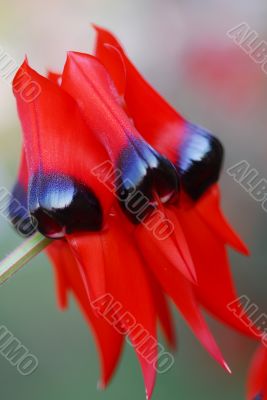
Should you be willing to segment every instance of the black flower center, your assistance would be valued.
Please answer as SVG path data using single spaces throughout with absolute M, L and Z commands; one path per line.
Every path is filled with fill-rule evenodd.
M 59 238 L 67 234 L 77 231 L 97 231 L 101 229 L 102 225 L 102 211 L 100 203 L 92 191 L 88 187 L 72 178 L 59 173 L 41 174 L 37 173 L 30 182 L 29 191 L 29 210 L 32 216 L 36 218 L 38 222 L 38 230 L 44 235 L 51 238 Z
M 122 209 L 130 220 L 134 223 L 139 223 L 141 218 L 137 218 L 141 211 L 143 215 L 150 213 L 154 208 L 156 200 L 155 193 L 162 203 L 167 203 L 174 199 L 179 191 L 179 182 L 177 173 L 173 164 L 167 159 L 156 152 L 153 148 L 143 141 L 131 138 L 129 145 L 122 150 L 117 164 L 118 172 L 118 178 L 116 179 L 117 195 Z M 132 204 L 134 197 L 139 205 L 139 210 L 136 206 L 133 210 Z
M 218 139 L 200 127 L 188 123 L 185 134 L 185 138 L 182 144 L 176 167 L 181 178 L 181 184 L 185 192 L 194 200 L 198 200 L 212 185 L 218 181 L 222 165 L 224 152 L 222 145 Z

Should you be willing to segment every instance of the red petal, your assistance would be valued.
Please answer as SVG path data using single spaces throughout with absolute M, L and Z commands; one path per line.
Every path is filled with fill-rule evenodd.
M 152 273 L 149 272 L 149 278 L 151 287 L 153 292 L 156 309 L 161 326 L 170 347 L 176 350 L 176 339 L 175 328 L 173 319 L 168 301 L 161 287 L 158 282 L 154 277 Z
M 143 239 L 139 241 L 142 252 L 146 252 L 147 248 L 152 249 L 155 256 L 159 253 L 164 260 L 165 268 L 171 269 L 174 268 L 179 271 L 191 282 L 196 283 L 197 279 L 193 262 L 181 227 L 176 217 L 170 209 L 162 209 L 154 211 L 145 221 L 145 226 L 143 223 L 135 232 L 136 236 L 139 236 Z M 166 230 L 166 234 L 161 235 L 161 228 L 164 233 L 166 223 L 169 226 L 168 230 Z
M 138 255 L 136 248 L 133 246 L 131 237 L 111 218 L 110 224 L 110 229 L 106 232 L 101 233 L 102 237 L 103 249 L 105 256 L 108 261 L 105 265 L 105 270 L 107 290 L 112 296 L 115 302 L 119 302 L 122 307 L 119 313 L 113 316 L 116 321 L 126 312 L 135 318 L 136 324 L 140 324 L 141 327 L 145 329 L 151 338 L 156 339 L 156 316 L 155 309 L 152 298 L 150 286 L 146 276 L 142 262 Z M 150 398 L 154 387 L 156 372 L 154 365 L 141 354 L 138 351 L 138 343 L 136 342 L 134 346 L 142 368 L 148 398 Z M 125 331 L 133 327 L 133 323 L 125 320 Z M 157 349 L 153 349 L 151 357 L 157 359 Z M 149 343 L 142 345 L 142 350 L 147 351 Z M 129 335 L 130 340 L 134 342 L 134 335 L 131 331 Z
M 62 81 L 62 87 L 78 102 L 88 126 L 94 131 L 109 153 L 111 159 L 115 162 L 121 149 L 125 147 L 129 142 L 129 136 L 140 137 L 129 118 L 123 110 L 121 106 L 121 101 L 113 83 L 103 65 L 94 57 L 86 54 L 70 52 L 64 69 Z
M 248 382 L 247 396 L 247 400 L 267 400 L 267 349 L 265 346 L 261 345 L 255 354 L 251 364 L 249 373 Z
M 32 175 L 38 172 L 59 172 L 75 178 L 86 185 L 95 192 L 97 196 L 102 202 L 103 207 L 109 209 L 113 197 L 109 190 L 105 188 L 91 172 L 94 167 L 106 161 L 108 157 L 105 151 L 92 134 L 84 122 L 79 110 L 73 99 L 59 87 L 47 79 L 38 74 L 28 66 L 27 62 L 24 62 L 14 79 L 13 86 L 24 135 L 24 142 L 29 173 Z M 21 83 L 26 73 L 30 80 L 40 87 L 41 90 L 38 96 L 26 102 L 21 93 Z
M 187 240 L 184 234 L 183 229 L 175 212 L 175 208 L 173 207 L 168 208 L 170 209 L 165 209 L 165 214 L 169 221 L 172 221 L 172 223 L 174 227 L 174 238 L 173 238 L 181 254 L 186 265 L 187 265 L 190 272 L 193 278 L 193 283 L 197 283 L 197 275 L 188 244 Z
M 126 76 L 127 74 L 126 67 L 123 56 L 121 52 L 118 48 L 107 43 L 102 47 L 105 47 L 104 54 L 106 50 L 107 51 L 109 52 L 109 61 L 108 68 L 107 68 L 120 95 L 123 96 L 125 95 L 126 83 Z M 101 57 L 96 57 L 101 60 Z M 100 51 L 102 50 L 101 48 Z
M 139 229 L 142 227 L 138 227 L 136 236 L 138 244 L 147 262 L 158 281 L 160 282 L 165 292 L 171 297 L 197 337 L 203 345 L 210 353 L 225 369 L 230 370 L 223 358 L 219 349 L 216 344 L 213 337 L 210 332 L 202 315 L 201 316 L 200 308 L 193 291 L 193 287 L 173 265 L 166 263 L 166 258 L 159 252 L 156 253 L 153 244 L 151 246 L 149 241 L 145 247 L 142 244 L 148 239 L 144 229 Z
M 236 300 L 238 297 L 234 287 L 226 251 L 224 244 L 204 222 L 194 208 L 186 211 L 178 210 L 177 212 L 187 239 L 196 269 L 198 280 L 198 285 L 194 288 L 201 303 L 211 312 L 216 316 L 234 328 L 253 337 L 251 330 L 230 311 L 227 307 L 228 304 Z
M 109 32 L 99 27 L 94 26 L 97 32 L 96 55 L 108 70 L 115 83 L 118 82 L 116 87 L 123 86 L 119 79 L 120 72 L 122 67 L 118 65 L 118 59 L 115 64 L 114 58 L 106 44 L 116 47 L 120 52 L 123 59 L 126 70 L 126 77 L 125 98 L 128 112 L 134 120 L 135 125 L 144 138 L 158 151 L 174 162 L 177 160 L 177 150 L 180 142 L 183 136 L 184 119 L 149 85 L 137 70 L 128 58 L 116 38 Z M 124 75 L 120 78 L 124 80 Z
M 100 60 L 108 71 L 112 79 L 115 84 L 118 91 L 121 95 L 125 95 L 126 83 L 127 68 L 124 61 L 125 58 L 121 48 L 118 42 L 112 34 L 105 30 L 95 25 L 93 26 L 97 33 L 97 38 L 95 46 L 95 52 L 96 57 Z M 113 50 L 116 49 L 116 52 Z
M 25 153 L 24 148 L 22 148 L 21 155 L 21 157 L 19 169 L 19 173 L 18 180 L 19 182 L 26 191 L 28 184 L 28 168 L 26 160 L 26 156 Z
M 246 246 L 232 228 L 225 218 L 220 208 L 220 193 L 218 185 L 214 185 L 199 201 L 196 206 L 196 210 L 205 223 L 207 224 L 216 236 L 221 237 L 224 243 L 228 244 L 238 251 L 245 255 L 249 255 L 249 252 Z
M 68 307 L 68 291 L 72 288 L 69 284 L 68 277 L 65 269 L 64 262 L 63 253 L 68 253 L 68 247 L 67 243 L 62 241 L 60 245 L 55 242 L 51 244 L 47 249 L 47 253 L 53 263 L 55 275 L 56 288 L 58 303 L 59 307 L 63 310 Z
M 101 296 L 106 293 L 105 263 L 109 261 L 105 259 L 106 254 L 103 251 L 103 235 L 97 234 L 83 233 L 78 234 L 68 235 L 67 239 L 75 257 L 78 264 L 80 264 L 80 267 L 83 271 L 85 279 L 87 283 L 88 288 L 91 301 L 93 301 Z
M 96 339 L 101 357 L 102 370 L 101 385 L 104 386 L 108 383 L 112 376 L 117 365 L 122 348 L 123 336 L 117 333 L 113 327 L 102 318 L 98 316 L 96 316 L 88 300 L 87 294 L 81 277 L 78 272 L 77 264 L 67 243 L 62 240 L 57 240 L 50 245 L 47 251 L 50 258 L 58 270 L 61 270 L 61 276 L 64 275 L 66 282 L 66 287 L 70 287 L 74 294 L 88 323 L 92 326 Z

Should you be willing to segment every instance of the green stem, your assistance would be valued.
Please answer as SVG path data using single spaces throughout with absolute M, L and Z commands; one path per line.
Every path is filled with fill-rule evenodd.
M 51 241 L 51 240 L 45 237 L 38 232 L 32 236 L 24 242 L 4 259 L 0 263 L 0 284 L 6 281 L 14 274 L 19 270 L 35 256 L 41 252 Z

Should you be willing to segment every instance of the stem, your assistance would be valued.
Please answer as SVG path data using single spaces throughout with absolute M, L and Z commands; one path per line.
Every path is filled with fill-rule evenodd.
M 41 252 L 51 241 L 51 240 L 45 237 L 38 232 L 37 232 L 23 243 L 5 258 L 0 263 L 0 285 L 6 281 L 14 274 L 19 270 L 35 256 Z

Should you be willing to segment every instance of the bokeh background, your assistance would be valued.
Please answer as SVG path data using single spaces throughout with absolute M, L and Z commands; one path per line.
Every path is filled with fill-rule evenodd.
M 0 46 L 20 64 L 26 53 L 33 67 L 44 73 L 47 67 L 60 71 L 63 65 L 67 50 L 89 51 L 93 42 L 93 31 L 90 27 L 90 21 L 111 29 L 121 39 L 130 56 L 151 83 L 187 118 L 214 131 L 224 143 L 226 156 L 222 179 L 224 210 L 251 249 L 251 257 L 246 258 L 230 251 L 234 275 L 240 294 L 245 294 L 258 304 L 262 312 L 267 312 L 267 271 L 266 258 L 267 214 L 225 171 L 240 160 L 247 160 L 252 168 L 256 168 L 262 178 L 267 178 L 267 75 L 227 37 L 226 32 L 245 20 L 263 39 L 267 39 L 267 0 L 156 0 L 8 0 L 0 0 Z M 110 387 L 103 393 L 96 389 L 99 368 L 96 350 L 90 333 L 74 303 L 66 313 L 60 313 L 56 307 L 52 270 L 44 255 L 40 255 L 5 285 L 0 287 L 0 325 L 5 324 L 39 359 L 39 369 L 31 376 L 23 377 L 0 354 L 0 398 L 26 400 L 83 400 L 144 399 L 144 390 L 140 370 L 132 350 L 127 344 L 120 365 Z M 212 328 L 233 371 L 232 376 L 227 375 L 203 350 L 179 316 L 175 314 L 179 343 L 175 365 L 169 372 L 158 377 L 154 399 L 209 400 L 244 400 L 246 373 L 255 344 L 210 319 Z M 5 81 L 0 81 L 0 185 L 10 188 L 16 176 L 20 145 L 20 131 L 15 105 L 10 86 Z M 4 219 L 0 219 L 0 257 L 3 257 L 21 241 Z

